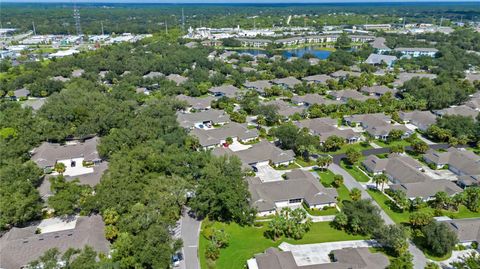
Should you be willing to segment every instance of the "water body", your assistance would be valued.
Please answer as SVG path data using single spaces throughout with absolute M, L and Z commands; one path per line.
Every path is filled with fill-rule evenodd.
M 320 59 L 327 59 L 331 53 L 331 51 L 318 47 L 305 47 L 301 48 L 284 50 L 281 51 L 283 56 L 288 59 L 292 57 L 301 57 L 305 54 L 311 54 Z M 253 49 L 244 49 L 240 50 L 235 50 L 239 53 L 248 53 L 252 55 L 265 54 L 265 50 Z

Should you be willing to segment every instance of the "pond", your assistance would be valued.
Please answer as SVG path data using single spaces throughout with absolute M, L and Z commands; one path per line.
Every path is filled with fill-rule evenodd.
M 320 59 L 327 59 L 332 52 L 331 50 L 328 50 L 324 48 L 318 47 L 304 47 L 302 48 L 290 49 L 286 50 L 282 50 L 282 55 L 286 58 L 297 57 L 301 57 L 305 54 L 311 54 Z M 254 55 L 263 54 L 267 53 L 263 50 L 257 49 L 244 49 L 242 50 L 235 50 L 239 53 L 248 53 Z

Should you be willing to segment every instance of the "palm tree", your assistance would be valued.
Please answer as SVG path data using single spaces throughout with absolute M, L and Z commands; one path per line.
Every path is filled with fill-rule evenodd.
M 360 200 L 361 196 L 361 192 L 360 189 L 356 188 L 353 188 L 351 191 L 350 196 L 353 201 L 357 201 Z
M 375 175 L 373 178 L 373 180 L 375 183 L 378 190 L 378 186 L 381 185 L 381 190 L 383 193 L 384 189 L 384 184 L 388 182 L 388 177 L 384 174 L 378 174 L 380 175 Z
M 55 165 L 54 170 L 55 168 L 55 171 L 62 175 L 65 172 L 66 168 L 65 164 L 60 162 L 57 162 Z

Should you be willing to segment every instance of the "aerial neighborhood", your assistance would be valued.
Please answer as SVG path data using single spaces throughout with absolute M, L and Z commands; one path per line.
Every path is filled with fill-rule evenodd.
M 0 268 L 78 268 L 287 269 L 480 268 L 480 6 L 465 4 L 405 4 L 403 11 L 394 11 L 364 3 L 355 8 L 339 5 L 327 12 L 322 4 L 312 4 L 311 11 L 302 5 L 283 6 L 229 5 L 164 5 L 69 4 L 7 5 L 0 35 Z M 49 20 L 50 14 L 63 14 L 66 7 L 73 9 L 72 25 Z M 109 20 L 97 18 L 99 9 L 113 16 Z M 24 14 L 34 14 L 35 22 L 24 20 Z M 452 15 L 453 6 L 461 17 Z

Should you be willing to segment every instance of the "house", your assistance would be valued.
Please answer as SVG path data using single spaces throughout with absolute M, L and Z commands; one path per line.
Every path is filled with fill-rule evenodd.
M 280 44 L 284 46 L 291 46 L 295 45 L 304 44 L 306 40 L 305 39 L 304 37 L 290 37 L 292 38 L 287 38 L 275 40 L 274 43 L 276 44 Z
M 447 224 L 449 228 L 453 230 L 457 236 L 460 244 L 465 245 L 470 245 L 474 242 L 479 243 L 480 241 L 480 218 L 472 218 L 456 219 L 452 219 L 448 218 L 448 219 L 439 221 Z
M 476 155 L 474 152 L 463 149 L 451 147 L 446 152 L 441 152 L 430 150 L 422 157 L 426 162 L 435 165 L 438 169 L 448 165 L 448 169 L 454 173 L 459 176 L 473 176 L 480 175 L 480 156 Z
M 480 186 L 480 174 L 476 174 L 478 175 L 466 175 L 458 176 L 457 184 L 461 187 L 463 188 L 473 186 Z
M 86 246 L 92 247 L 96 252 L 108 255 L 110 246 L 109 242 L 105 239 L 104 230 L 105 226 L 101 216 L 97 215 L 90 216 L 70 217 L 66 220 L 57 218 L 51 219 L 44 219 L 40 223 L 32 224 L 23 228 L 14 227 L 0 238 L 0 268 L 24 268 L 31 262 L 36 260 L 48 250 L 52 248 L 56 248 L 63 254 L 68 248 L 82 249 Z
M 363 102 L 370 98 L 372 98 L 371 97 L 363 95 L 363 94 L 355 90 L 340 90 L 338 91 L 332 91 L 328 92 L 329 95 L 333 97 L 333 99 L 339 101 L 346 102 L 351 99 L 358 101 Z
M 291 102 L 296 105 L 302 105 L 308 107 L 315 104 L 323 104 L 327 105 L 332 104 L 338 104 L 342 103 L 340 102 L 326 98 L 318 94 L 306 94 L 302 96 L 296 95 L 291 98 Z
M 461 188 L 451 181 L 443 179 L 439 179 L 439 180 L 419 182 L 398 184 L 394 184 L 389 186 L 391 190 L 404 192 L 409 199 L 414 199 L 419 197 L 426 201 L 433 199 L 436 193 L 441 192 L 447 193 L 447 195 L 452 196 L 463 191 Z
M 392 24 L 364 24 L 363 27 L 366 30 L 390 30 L 392 26 L 390 25 Z
M 71 78 L 66 78 L 62 76 L 54 76 L 56 77 L 52 77 L 51 80 L 55 81 L 64 82 L 64 83 L 69 81 L 70 79 Z
M 351 126 L 355 126 L 359 123 L 364 130 L 371 136 L 376 139 L 380 139 L 384 140 L 388 139 L 389 133 L 393 130 L 400 130 L 404 132 L 402 138 L 410 137 L 409 136 L 414 133 L 404 125 L 398 124 L 391 124 L 391 117 L 386 115 L 382 113 L 377 113 L 373 114 L 363 114 L 348 116 L 344 116 L 345 123 Z
M 465 103 L 465 106 L 469 107 L 475 110 L 480 111 L 480 96 L 475 96 L 470 99 L 470 100 Z
M 422 164 L 417 161 L 411 157 L 397 154 L 390 154 L 388 158 L 382 159 L 374 155 L 369 155 L 362 163 L 366 170 L 371 173 L 375 175 L 382 174 L 382 173 L 386 174 L 390 181 L 394 184 L 416 183 L 430 181 L 431 178 L 422 172 Z
M 255 255 L 255 258 L 248 261 L 248 268 L 251 269 L 354 269 L 382 269 L 387 268 L 390 263 L 388 258 L 383 253 L 372 253 L 367 247 L 335 249 L 328 255 L 331 259 L 330 262 L 317 264 L 298 265 L 293 253 L 290 251 L 280 251 L 279 249 L 271 247 L 267 249 L 264 253 Z M 317 255 L 313 253 L 309 255 Z M 301 260 L 300 256 L 298 260 Z
M 386 41 L 387 40 L 383 37 L 376 37 L 372 43 L 372 47 L 375 49 L 377 53 L 382 54 L 391 51 L 391 49 L 387 46 L 385 45 Z
M 184 83 L 189 79 L 185 77 L 177 74 L 171 74 L 165 77 L 167 78 L 165 79 L 175 82 L 177 86 L 178 86 Z
M 258 166 L 268 165 L 270 164 L 274 166 L 284 165 L 288 165 L 292 163 L 295 159 L 295 153 L 291 150 L 283 150 L 277 147 L 271 143 L 267 141 L 260 141 L 259 143 L 253 144 L 250 148 L 243 150 L 233 152 L 233 151 L 227 148 L 218 147 L 213 150 L 212 154 L 216 156 L 231 155 L 238 156 L 244 165 L 254 168 Z
M 407 55 L 413 57 L 425 56 L 434 57 L 438 52 L 439 51 L 435 48 L 395 48 L 394 50 L 397 52 L 399 52 L 404 55 Z
M 277 113 L 281 116 L 285 118 L 287 118 L 295 114 L 296 113 L 300 113 L 300 114 L 304 112 L 304 108 L 302 107 L 293 106 L 290 104 L 282 100 L 275 100 L 264 103 L 266 105 L 273 105 L 277 107 Z
M 240 41 L 242 46 L 247 47 L 265 47 L 272 43 L 272 41 L 267 39 L 253 39 L 241 38 L 237 38 L 238 41 Z
M 296 122 L 295 121 L 295 125 L 300 128 L 307 128 L 310 132 L 310 134 L 319 136 L 321 143 L 325 142 L 328 137 L 333 136 L 337 136 L 345 139 L 346 143 L 353 143 L 357 142 L 361 140 L 361 135 L 357 133 L 350 129 L 341 129 L 337 128 L 338 121 L 336 119 L 326 118 L 316 118 L 314 119 L 309 119 Z
M 480 81 L 480 73 L 468 73 L 465 78 L 469 81 L 473 83 L 473 82 L 478 81 Z
M 381 85 L 378 85 L 374 86 L 370 86 L 372 87 L 364 86 L 360 89 L 360 92 L 367 94 L 370 96 L 375 96 L 379 97 L 384 95 L 389 92 L 393 95 L 391 96 L 395 96 L 397 90 L 386 87 L 388 86 Z
M 231 121 L 229 115 L 222 110 L 209 109 L 209 110 L 192 113 L 177 112 L 177 120 L 180 126 L 187 129 L 197 128 L 202 129 L 207 129 L 212 128 L 213 125 L 222 125 Z
M 347 78 L 348 76 L 352 76 L 359 77 L 361 74 L 361 72 L 347 71 L 342 70 L 338 70 L 330 74 L 331 77 L 340 79 L 343 78 Z
M 274 214 L 278 210 L 284 207 L 296 207 L 301 206 L 303 202 L 309 208 L 321 209 L 325 207 L 335 207 L 338 195 L 336 189 L 332 188 L 325 188 L 311 172 L 299 169 L 295 169 L 285 174 L 286 180 L 263 182 L 258 178 L 248 178 L 248 187 L 251 194 L 250 202 L 252 207 L 257 209 L 257 215 L 262 216 Z
M 406 82 L 414 78 L 414 77 L 421 78 L 435 79 L 437 77 L 436 74 L 416 73 L 404 73 L 404 72 L 399 74 L 397 79 L 393 82 L 394 87 L 398 88 L 400 87 Z
M 237 123 L 229 123 L 217 128 L 207 130 L 201 129 L 196 128 L 192 130 L 190 134 L 194 136 L 198 139 L 201 146 L 205 149 L 213 148 L 222 145 L 226 143 L 227 138 L 231 138 L 235 141 L 242 142 L 248 142 L 257 139 L 259 136 L 257 129 L 249 129 L 244 125 Z
M 238 97 L 238 95 L 239 89 L 236 87 L 232 85 L 220 85 L 222 86 L 214 87 L 209 89 L 209 92 L 216 97 L 223 97 L 234 98 Z
M 268 89 L 272 87 L 272 84 L 267 80 L 258 80 L 256 81 L 248 81 L 244 83 L 244 87 L 248 89 L 254 90 L 258 92 L 259 94 L 264 95 L 265 93 L 265 89 Z
M 303 84 L 302 83 L 302 82 L 294 77 L 290 76 L 285 78 L 276 79 L 272 81 L 273 83 L 282 87 L 285 89 L 292 89 L 297 85 Z
M 187 103 L 189 108 L 194 110 L 197 111 L 207 110 L 211 108 L 211 102 L 216 99 L 215 98 L 211 96 L 201 97 L 192 97 L 184 95 L 178 95 L 176 98 Z
M 24 108 L 29 107 L 33 109 L 33 111 L 37 111 L 44 105 L 46 98 L 37 98 L 33 99 L 30 99 L 26 100 L 21 104 L 22 108 Z
M 418 129 L 422 131 L 426 131 L 431 125 L 436 123 L 436 116 L 432 113 L 429 111 L 412 111 L 410 112 L 400 112 L 398 113 L 401 120 L 405 123 L 407 123 L 415 125 Z
M 150 93 L 150 90 L 145 87 L 137 87 L 135 90 L 136 93 L 139 94 L 150 95 L 151 91 Z
M 13 95 L 9 97 L 13 100 L 16 101 L 18 101 L 23 100 L 28 98 L 29 95 L 30 97 L 30 91 L 25 88 L 23 88 L 13 91 Z
M 307 82 L 308 84 L 313 83 L 321 83 L 326 84 L 328 80 L 332 80 L 333 78 L 327 75 L 323 74 L 319 74 L 317 75 L 308 76 L 303 78 L 302 79 L 302 80 Z
M 366 59 L 365 63 L 373 65 L 379 65 L 386 64 L 390 68 L 397 59 L 397 57 L 395 56 L 379 54 L 370 54 L 368 58 Z
M 99 140 L 98 136 L 81 141 L 80 140 L 74 141 L 68 141 L 64 144 L 44 142 L 38 147 L 34 149 L 30 152 L 32 161 L 33 161 L 41 168 L 45 170 L 53 169 L 57 162 L 65 163 L 66 169 L 63 176 L 76 176 L 88 173 L 93 171 L 93 166 L 100 164 L 102 160 L 97 151 L 97 145 Z
M 71 74 L 71 77 L 76 78 L 81 77 L 85 72 L 85 70 L 81 69 L 75 69 L 77 70 L 73 70 Z
M 441 117 L 445 115 L 458 115 L 466 117 L 471 117 L 474 119 L 479 115 L 480 111 L 474 109 L 469 106 L 465 105 L 461 105 L 459 106 L 454 106 L 447 108 L 439 110 L 433 111 L 435 114 Z
M 164 77 L 164 74 L 160 72 L 149 72 L 149 73 L 144 75 L 143 78 L 146 79 L 152 79 L 162 77 Z

